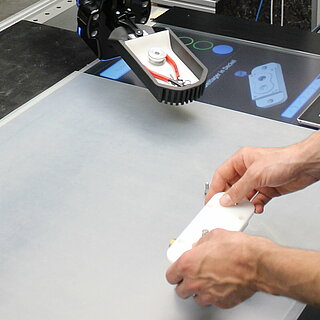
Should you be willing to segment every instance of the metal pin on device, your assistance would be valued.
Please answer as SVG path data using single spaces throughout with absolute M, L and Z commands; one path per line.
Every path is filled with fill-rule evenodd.
M 206 235 L 208 232 L 209 234 L 209 230 L 207 229 L 203 229 L 202 232 L 202 237 Z
M 206 196 L 209 190 L 210 186 L 209 182 L 205 182 L 204 191 L 204 196 Z

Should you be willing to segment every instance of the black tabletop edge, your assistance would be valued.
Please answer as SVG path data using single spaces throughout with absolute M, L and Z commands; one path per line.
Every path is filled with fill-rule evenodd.
M 216 14 L 193 10 L 177 7 L 173 7 L 155 20 L 158 23 L 180 27 L 230 37 L 250 41 L 291 49 L 314 54 L 320 54 L 320 34 L 310 32 L 289 27 L 283 27 L 262 23 L 258 23 L 237 18 Z

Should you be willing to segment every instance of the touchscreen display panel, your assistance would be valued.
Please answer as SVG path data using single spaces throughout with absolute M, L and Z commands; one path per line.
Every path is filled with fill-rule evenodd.
M 180 28 L 171 28 L 191 51 L 206 65 L 209 71 L 204 94 L 199 100 L 206 103 L 290 123 L 297 124 L 297 116 L 311 104 L 320 95 L 320 57 L 315 55 L 236 39 Z M 140 81 L 121 58 L 110 60 L 107 66 L 99 75 L 105 77 L 137 85 L 143 85 Z

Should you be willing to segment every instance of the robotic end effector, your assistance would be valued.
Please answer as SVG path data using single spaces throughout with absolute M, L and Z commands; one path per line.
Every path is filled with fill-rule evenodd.
M 77 0 L 78 12 L 77 20 L 78 24 L 78 34 L 94 52 L 99 59 L 106 59 L 120 54 L 112 50 L 112 45 L 109 40 L 110 34 L 117 28 L 123 26 L 138 36 L 142 36 L 143 32 L 136 25 L 137 22 L 143 24 L 147 22 L 151 11 L 151 4 L 150 0 L 141 1 L 139 0 L 84 0 Z
M 185 46 L 175 34 L 170 29 L 163 29 L 157 33 L 153 28 L 144 25 L 149 17 L 151 9 L 151 0 L 77 0 L 78 10 L 78 34 L 96 54 L 99 59 L 106 59 L 119 55 L 123 58 L 158 101 L 177 105 L 190 102 L 199 98 L 203 94 L 207 73 L 207 69 Z M 158 52 L 164 56 L 160 62 L 154 63 L 155 59 L 150 59 L 150 52 Z M 158 48 L 153 48 L 156 42 Z M 171 75 L 174 71 L 175 76 Z

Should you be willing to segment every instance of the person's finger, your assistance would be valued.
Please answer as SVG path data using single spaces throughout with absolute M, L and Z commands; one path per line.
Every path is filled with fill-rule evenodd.
M 206 197 L 205 202 L 208 202 L 215 193 L 226 191 L 229 187 L 229 186 L 233 184 L 238 180 L 239 180 L 241 176 L 237 170 L 236 169 L 237 165 L 234 163 L 239 161 L 234 159 L 238 157 L 235 154 L 234 156 L 225 161 L 216 171 L 212 179 L 209 191 L 208 192 Z M 241 173 L 242 173 L 246 170 L 240 169 Z
M 260 204 L 256 204 L 255 207 L 255 213 L 259 214 L 263 213 L 264 209 L 264 205 Z
M 248 200 L 252 200 L 258 193 L 258 191 L 256 190 L 254 190 L 250 192 L 246 197 Z
M 208 191 L 205 198 L 205 203 L 207 203 L 212 197 L 214 195 L 219 192 L 222 192 L 226 190 L 227 188 L 227 183 L 223 178 L 218 172 L 216 172 L 212 179 L 209 190 Z
M 231 186 L 221 198 L 219 203 L 223 206 L 231 206 L 236 204 L 246 197 L 255 190 L 259 188 L 259 185 L 256 176 L 250 172 L 250 168 L 236 183 Z
M 205 205 L 216 193 L 220 192 L 212 188 L 210 188 L 207 193 L 205 199 Z
M 261 192 L 261 193 L 259 192 L 252 200 L 253 205 L 254 203 L 255 208 L 255 212 L 258 213 L 262 213 L 264 209 L 264 207 L 272 198 L 265 194 Z
M 167 281 L 171 284 L 176 284 L 180 283 L 183 279 L 182 273 L 180 272 L 179 271 L 179 260 L 170 266 L 166 273 L 166 277 Z
M 208 306 L 214 304 L 214 301 L 213 296 L 212 296 L 208 294 L 197 294 L 199 295 L 195 295 L 194 298 L 195 302 L 200 306 Z
M 195 281 L 194 279 L 192 284 L 191 282 L 186 280 L 187 281 L 183 281 L 177 285 L 176 290 L 177 295 L 181 298 L 184 299 L 186 299 L 192 296 L 196 296 L 198 292 L 197 288 L 196 290 Z

